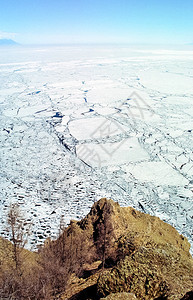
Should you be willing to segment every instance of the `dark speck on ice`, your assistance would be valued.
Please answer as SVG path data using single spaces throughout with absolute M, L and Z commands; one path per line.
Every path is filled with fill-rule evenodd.
M 28 95 L 35 95 L 40 93 L 42 91 L 35 91 L 37 92 L 28 93 Z
M 56 112 L 56 114 L 52 117 L 58 118 L 62 118 L 63 116 L 60 112 Z

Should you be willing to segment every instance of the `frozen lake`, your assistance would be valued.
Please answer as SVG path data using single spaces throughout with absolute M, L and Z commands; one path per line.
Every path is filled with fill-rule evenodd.
M 159 217 L 172 225 L 181 233 L 187 237 L 193 247 L 193 94 L 193 49 L 175 49 L 177 50 L 131 48 L 127 47 L 74 47 L 67 47 L 0 48 L 0 81 L 1 179 L 1 234 L 6 235 L 5 217 L 10 203 L 18 203 L 27 221 L 32 224 L 31 244 L 35 247 L 49 236 L 55 237 L 58 233 L 59 224 L 61 217 L 67 224 L 71 218 L 79 219 L 87 213 L 94 202 L 102 197 L 107 197 L 119 202 L 123 206 L 132 206 L 137 209 Z

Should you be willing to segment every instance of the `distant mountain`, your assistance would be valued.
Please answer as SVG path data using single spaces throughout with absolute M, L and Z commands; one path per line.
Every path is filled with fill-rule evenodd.
M 0 39 L 0 46 L 4 46 L 5 44 L 5 46 L 14 45 L 18 45 L 18 43 L 10 39 Z

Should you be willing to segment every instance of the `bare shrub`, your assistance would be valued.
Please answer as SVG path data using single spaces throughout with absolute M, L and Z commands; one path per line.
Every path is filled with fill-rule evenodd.
M 28 240 L 28 239 L 30 232 L 30 224 L 27 224 L 23 218 L 22 219 L 21 213 L 17 204 L 12 204 L 10 207 L 8 214 L 7 221 L 8 229 L 10 236 L 10 240 L 11 240 L 13 244 L 13 248 L 12 252 L 16 270 L 21 272 L 21 267 L 20 269 L 21 263 L 21 253 L 25 246 Z
M 111 217 L 112 213 L 112 209 L 113 209 L 110 203 L 106 202 L 105 203 L 102 209 L 102 211 L 101 218 L 97 219 L 97 222 L 94 224 L 93 239 L 96 246 L 98 258 L 102 261 L 102 269 L 104 269 L 106 264 L 107 266 L 108 264 L 106 259 L 110 257 L 113 258 L 112 247 L 113 244 L 115 239 L 113 225 Z

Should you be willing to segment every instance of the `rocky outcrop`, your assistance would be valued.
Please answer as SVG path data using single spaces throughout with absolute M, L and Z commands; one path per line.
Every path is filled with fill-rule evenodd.
M 182 299 L 192 299 L 193 283 L 193 259 L 189 253 L 190 245 L 185 237 L 181 235 L 171 226 L 165 223 L 158 218 L 137 211 L 130 207 L 120 208 L 119 204 L 104 198 L 95 203 L 87 216 L 80 221 L 71 221 L 70 225 L 64 230 L 57 240 L 51 242 L 49 238 L 37 254 L 17 247 L 18 261 L 17 265 L 14 248 L 12 243 L 0 238 L 0 297 L 16 299 L 37 299 L 94 300 L 105 299 L 109 300 L 130 299 L 142 299 L 146 300 L 157 299 L 177 300 Z
M 98 283 L 98 292 L 103 295 L 105 295 L 122 291 L 126 291 L 134 293 L 139 299 L 180 299 L 193 283 L 192 263 L 184 258 L 180 258 L 178 254 L 175 253 L 175 249 L 168 248 L 160 249 L 142 247 L 130 256 L 127 256 L 123 259 L 113 268 L 104 272 L 99 278 Z
M 107 199 L 102 199 L 94 204 L 89 214 L 82 220 L 78 222 L 73 221 L 67 229 L 66 239 L 70 239 L 73 231 L 73 240 L 79 239 L 84 240 L 84 251 L 90 262 L 101 261 L 97 269 L 88 268 L 88 263 L 83 265 L 84 272 L 80 275 L 82 288 L 86 283 L 86 289 L 90 291 L 89 299 L 97 299 L 107 297 L 106 299 L 123 299 L 120 293 L 127 293 L 127 299 L 132 299 L 130 293 L 139 299 L 179 299 L 183 298 L 185 294 L 193 289 L 193 260 L 189 252 L 190 245 L 186 238 L 181 235 L 171 226 L 157 218 L 140 212 L 130 207 L 120 207 L 119 204 Z M 78 297 L 84 293 L 77 280 L 76 284 L 69 286 L 70 293 L 69 297 L 61 299 L 88 299 L 85 293 L 83 298 Z M 73 298 L 73 288 L 76 287 L 76 297 Z M 57 242 L 62 241 L 62 235 Z M 82 275 L 86 273 L 86 278 Z M 94 292 L 92 297 L 92 287 Z

